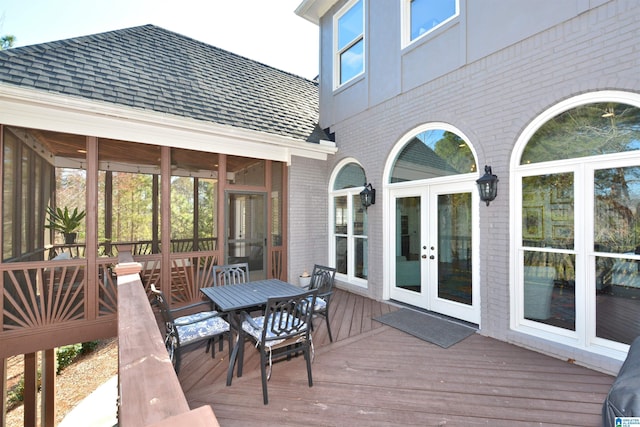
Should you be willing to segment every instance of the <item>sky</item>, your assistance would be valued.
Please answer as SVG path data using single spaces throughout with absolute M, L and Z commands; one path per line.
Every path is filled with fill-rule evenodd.
M 0 36 L 11 35 L 16 37 L 15 47 L 25 46 L 142 25 L 152 24 L 312 80 L 318 74 L 319 30 L 317 26 L 293 13 L 302 0 L 46 0 L 1 0 L 0 5 Z

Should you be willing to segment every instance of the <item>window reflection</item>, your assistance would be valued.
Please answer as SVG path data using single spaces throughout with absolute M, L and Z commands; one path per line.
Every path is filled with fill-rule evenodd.
M 454 133 L 439 129 L 421 132 L 409 141 L 399 154 L 394 164 L 390 181 L 392 183 L 418 180 L 460 174 L 471 173 L 477 170 L 475 160 L 470 148 L 462 138 Z
M 594 170 L 594 202 L 595 206 L 594 219 L 594 250 L 600 254 L 596 259 L 596 336 L 629 344 L 640 332 L 640 324 L 635 321 L 640 303 L 640 166 Z
M 440 25 L 452 17 L 456 15 L 456 6 L 457 0 L 411 0 L 410 4 L 411 24 L 411 41 L 430 31 L 434 28 Z
M 364 23 L 363 0 L 358 0 L 344 13 L 337 20 L 337 52 L 339 68 L 339 80 L 338 84 L 342 84 L 350 80 L 364 71 Z
M 524 319 L 532 320 L 569 330 L 575 330 L 576 309 L 575 304 L 575 256 L 571 254 L 525 251 L 524 278 Z
M 532 247 L 551 247 L 561 249 L 572 249 L 574 245 L 574 210 L 573 173 L 561 173 L 524 177 L 522 181 L 522 245 Z
M 622 152 L 640 150 L 640 144 L 640 109 L 631 105 L 616 103 L 593 103 L 574 108 L 560 114 L 547 122 L 536 131 L 523 152 L 521 159 L 521 164 L 526 164 Z

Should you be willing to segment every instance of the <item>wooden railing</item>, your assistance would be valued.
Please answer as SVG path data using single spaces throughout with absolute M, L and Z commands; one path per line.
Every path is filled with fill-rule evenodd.
M 131 427 L 188 425 L 192 427 L 203 426 L 220 426 L 210 406 L 203 406 L 193 410 L 190 409 L 167 353 L 154 315 L 140 278 L 141 264 L 133 262 L 131 255 L 120 253 L 120 263 L 116 267 L 118 290 L 119 399 L 118 424 L 123 427 Z
M 111 267 L 117 260 L 109 258 L 100 258 L 92 268 L 93 274 L 89 274 L 89 265 L 86 259 L 70 259 L 51 261 L 0 263 L 0 340 L 4 343 L 0 348 L 0 357 L 7 357 L 20 354 L 25 354 L 66 345 L 114 336 L 116 332 L 116 281 Z
M 0 357 L 6 357 L 98 339 L 116 336 L 117 300 L 117 288 L 113 266 L 119 262 L 119 258 L 101 257 L 93 264 L 86 258 L 61 259 L 46 261 L 0 263 L 0 340 L 3 344 L 0 348 Z M 219 261 L 219 253 L 215 251 L 201 252 L 179 252 L 169 254 L 169 272 L 162 270 L 162 254 L 136 255 L 135 260 L 143 266 L 141 273 L 143 288 L 148 290 L 151 283 L 161 285 L 166 294 L 170 294 L 172 306 L 184 305 L 202 299 L 199 288 L 213 285 L 212 267 Z

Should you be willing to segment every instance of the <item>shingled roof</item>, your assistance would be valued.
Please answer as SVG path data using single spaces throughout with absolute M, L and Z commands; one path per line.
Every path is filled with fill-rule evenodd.
M 329 138 L 317 125 L 319 113 L 317 83 L 153 25 L 135 27 L 87 36 L 0 51 L 0 83 L 9 84 L 131 107 L 284 136 L 311 142 Z

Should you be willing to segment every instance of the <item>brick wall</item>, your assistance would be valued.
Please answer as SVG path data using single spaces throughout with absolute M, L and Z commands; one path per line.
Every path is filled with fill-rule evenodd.
M 362 163 L 368 178 L 379 191 L 379 202 L 369 209 L 370 228 L 369 243 L 370 266 L 369 295 L 381 299 L 383 284 L 383 215 L 382 202 L 383 170 L 389 159 L 389 152 L 406 134 L 419 125 L 432 122 L 444 122 L 454 126 L 467 136 L 477 155 L 479 170 L 487 163 L 500 178 L 498 198 L 488 207 L 480 206 L 482 333 L 503 340 L 519 341 L 523 345 L 554 354 L 565 354 L 575 350 L 511 332 L 509 328 L 510 186 L 509 173 L 514 147 L 523 129 L 543 111 L 565 99 L 584 93 L 608 89 L 636 92 L 640 91 L 639 68 L 640 10 L 634 2 L 612 1 L 565 22 L 382 103 L 374 106 L 332 127 L 340 152 L 330 160 L 326 171 L 308 161 L 297 161 L 291 177 L 292 196 L 309 187 L 326 193 L 326 178 L 336 163 L 345 157 L 353 157 Z M 310 262 L 313 257 L 326 258 L 326 221 L 324 210 L 314 210 L 317 202 L 326 208 L 326 197 L 314 195 L 315 203 L 304 205 L 295 199 L 291 201 L 292 236 L 306 236 L 303 225 L 296 222 L 296 215 L 321 229 L 309 237 L 312 243 L 292 239 L 291 255 L 293 272 Z M 583 363 L 615 370 L 615 363 L 594 355 L 581 354 Z

